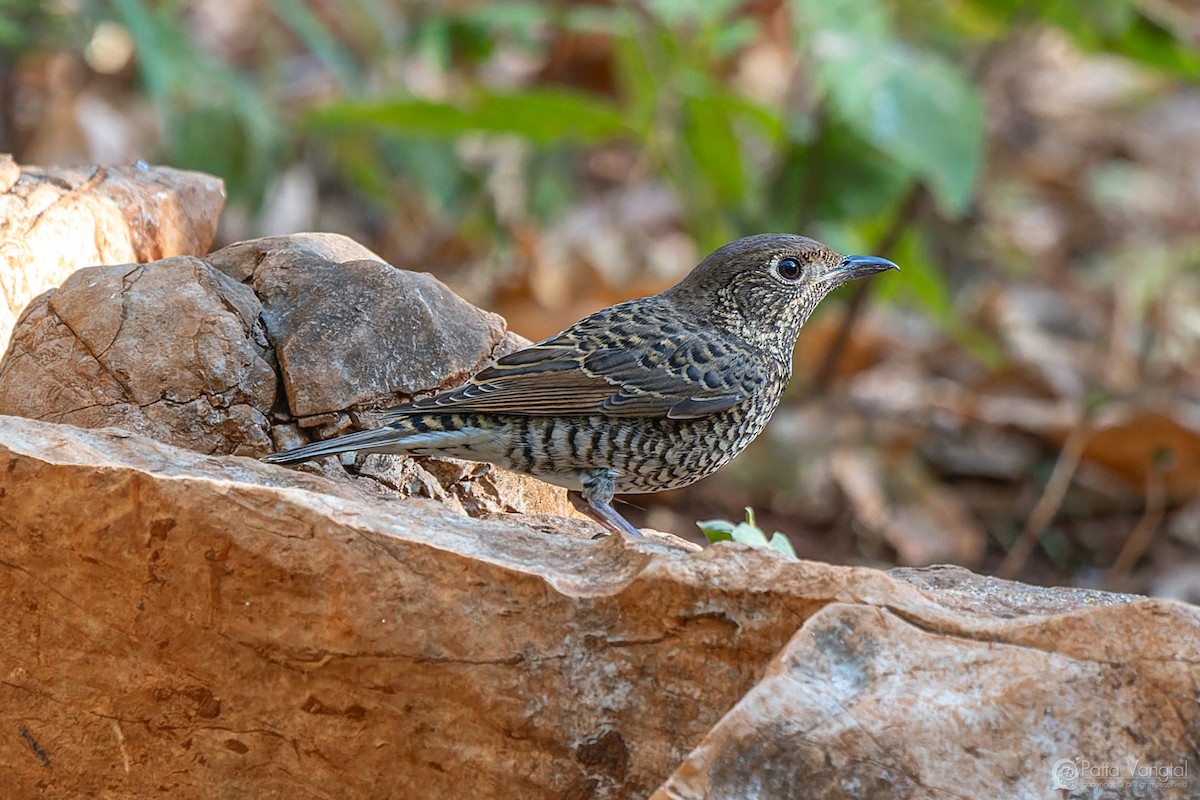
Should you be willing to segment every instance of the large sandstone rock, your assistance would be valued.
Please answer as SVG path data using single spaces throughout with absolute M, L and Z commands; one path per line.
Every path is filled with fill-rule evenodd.
M 0 352 L 7 346 L 9 334 L 20 311 L 38 294 L 60 284 L 79 267 L 145 262 L 177 255 L 203 255 L 211 245 L 224 199 L 223 182 L 212 176 L 167 168 L 132 165 L 82 168 L 17 166 L 8 154 L 0 154 Z
M 871 605 L 831 603 L 812 616 L 768 667 L 765 676 L 712 730 L 655 796 L 656 800 L 740 797 L 750 785 L 756 798 L 792 798 L 799 786 L 808 798 L 1095 797 L 1163 798 L 1200 796 L 1200 776 L 1196 776 L 1200 686 L 1200 610 L 1183 604 L 1066 589 L 1041 589 L 975 576 L 959 567 L 893 571 L 942 607 L 932 614 L 889 602 Z
M 1024 587 L 953 570 L 884 572 L 791 561 L 776 553 L 723 544 L 698 553 L 653 540 L 591 539 L 534 532 L 519 517 L 469 521 L 432 502 L 379 500 L 356 487 L 232 457 L 209 457 L 126 434 L 3 417 L 0 423 L 0 697 L 7 729 L 0 741 L 7 790 L 13 797 L 476 797 L 537 798 L 716 797 L 1092 797 L 1064 786 L 1073 763 L 1189 765 L 1187 784 L 1142 786 L 1144 798 L 1194 796 L 1200 710 L 1200 612 L 1182 604 L 1117 595 Z

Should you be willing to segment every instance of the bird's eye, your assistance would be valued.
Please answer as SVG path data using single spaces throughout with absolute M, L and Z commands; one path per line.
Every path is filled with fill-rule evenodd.
M 789 281 L 794 281 L 799 279 L 803 272 L 801 264 L 795 258 L 784 258 L 779 261 L 776 266 L 776 270 L 781 277 Z

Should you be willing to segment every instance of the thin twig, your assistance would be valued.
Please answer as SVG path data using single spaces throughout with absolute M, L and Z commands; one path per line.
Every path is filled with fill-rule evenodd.
M 809 395 L 821 395 L 828 387 L 838 367 L 855 323 L 865 307 L 871 283 L 869 279 L 857 282 L 840 321 L 838 328 L 809 386 Z M 914 183 L 900 205 L 888 228 L 875 245 L 873 254 L 886 257 L 895 249 L 901 237 L 921 208 L 926 193 L 920 183 Z
M 1161 465 L 1154 463 L 1147 477 L 1145 507 L 1141 517 L 1105 577 L 1105 585 L 1113 589 L 1136 564 L 1144 554 L 1162 525 L 1166 514 L 1167 498 L 1166 483 Z
M 1020 573 L 1059 509 L 1080 463 L 1085 446 L 1091 435 L 1091 424 L 1085 416 L 1069 433 L 1041 496 L 1031 512 L 1023 532 L 1015 542 L 998 568 L 997 573 L 1000 577 L 1010 579 Z
M 855 322 L 864 309 L 870 289 L 870 278 L 856 283 L 838 329 L 809 387 L 809 394 L 817 395 L 826 390 L 837 368 Z M 911 221 L 921 209 L 926 194 L 922 183 L 914 182 L 888 229 L 873 248 L 875 256 L 889 257 Z M 1010 21 L 1010 35 L 984 48 L 970 72 L 974 84 L 981 84 L 993 64 L 997 62 L 1005 50 L 1032 28 L 1036 21 L 1032 15 L 1023 10 Z

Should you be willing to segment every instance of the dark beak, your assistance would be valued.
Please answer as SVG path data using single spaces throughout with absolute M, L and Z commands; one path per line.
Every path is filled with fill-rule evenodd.
M 839 285 L 848 281 L 868 276 L 891 269 L 900 270 L 896 264 L 886 259 L 874 256 L 858 255 L 845 256 L 840 265 L 826 274 L 825 278 Z

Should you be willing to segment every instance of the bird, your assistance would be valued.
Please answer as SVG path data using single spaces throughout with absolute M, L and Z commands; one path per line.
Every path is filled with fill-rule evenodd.
M 560 333 L 503 356 L 461 385 L 382 412 L 380 426 L 268 455 L 261 460 L 286 466 L 346 451 L 452 457 L 494 464 L 567 489 L 577 506 L 614 533 L 642 534 L 613 507 L 614 494 L 650 493 L 689 486 L 727 464 L 761 433 L 778 405 L 792 374 L 792 353 L 803 325 L 824 296 L 845 282 L 899 267 L 884 257 L 840 254 L 812 239 L 794 234 L 758 234 L 727 243 L 703 259 L 681 282 L 658 294 L 617 304 L 595 312 Z

